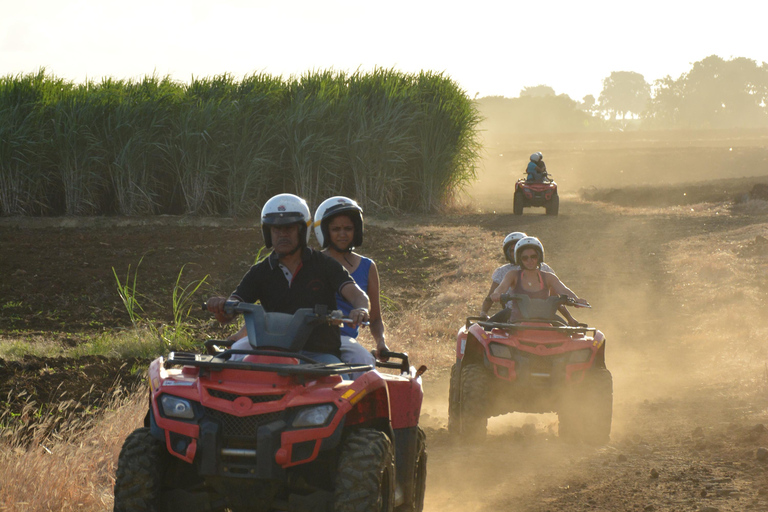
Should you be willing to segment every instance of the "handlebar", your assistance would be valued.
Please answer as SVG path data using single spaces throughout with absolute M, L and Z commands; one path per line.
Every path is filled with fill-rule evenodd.
M 559 305 L 563 305 L 571 307 L 582 308 L 591 308 L 590 303 L 582 303 L 576 302 L 576 300 L 564 294 L 562 294 L 555 298 L 554 296 L 544 300 L 552 300 Z M 508 302 L 523 300 L 523 296 L 508 293 L 500 295 L 500 303 L 505 304 Z
M 328 313 L 327 311 L 327 307 L 322 305 L 315 305 L 316 322 L 325 320 L 329 323 L 339 323 L 354 324 L 355 322 L 351 319 L 343 316 L 343 313 L 339 310 L 335 310 Z M 224 309 L 227 314 L 234 315 L 240 313 L 239 306 L 244 303 L 237 301 L 226 301 L 224 304 Z M 202 311 L 207 312 L 208 310 L 207 302 L 203 301 L 201 305 Z M 365 322 L 360 322 L 358 325 L 369 326 L 371 322 L 367 321 Z

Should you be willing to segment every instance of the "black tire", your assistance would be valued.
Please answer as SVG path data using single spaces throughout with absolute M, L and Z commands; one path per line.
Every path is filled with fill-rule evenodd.
M 424 502 L 426 485 L 427 473 L 426 435 L 419 426 L 417 433 L 417 444 L 414 462 L 415 466 L 413 475 L 414 479 L 412 489 L 413 494 L 405 503 L 396 509 L 396 512 L 422 512 L 424 507 Z
M 333 511 L 338 512 L 394 512 L 395 473 L 393 447 L 389 438 L 382 432 L 371 429 L 360 429 L 349 433 L 342 443 L 335 480 L 334 501 Z
M 460 363 L 455 363 L 451 369 L 449 389 L 448 414 L 448 430 L 450 434 L 458 434 L 460 430 L 460 408 L 461 386 L 461 367 Z
M 487 400 L 489 391 L 488 386 L 488 374 L 484 367 L 478 364 L 471 363 L 464 366 L 461 372 L 460 422 L 461 428 L 460 434 L 465 438 L 473 440 L 481 440 L 485 438 L 487 431 L 487 423 L 488 413 Z
M 608 369 L 591 369 L 586 375 L 582 383 L 566 395 L 566 400 L 558 412 L 559 422 L 559 437 L 568 442 L 582 442 L 592 445 L 601 445 L 609 443 L 612 420 L 612 406 L 613 398 L 612 375 Z
M 514 215 L 522 215 L 524 206 L 523 203 L 524 200 L 523 193 L 519 191 L 515 191 L 513 199 L 513 211 Z
M 167 453 L 165 445 L 152 436 L 148 427 L 137 429 L 126 438 L 119 455 L 114 490 L 114 512 L 131 512 L 135 511 L 158 512 L 162 510 L 159 501 L 164 479 L 164 474 L 171 456 Z
M 551 198 L 549 202 L 546 207 L 546 215 L 557 216 L 559 212 L 559 196 L 555 193 Z

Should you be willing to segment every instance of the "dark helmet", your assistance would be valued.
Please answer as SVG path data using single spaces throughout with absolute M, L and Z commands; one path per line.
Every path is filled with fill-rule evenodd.
M 315 213 L 313 224 L 315 235 L 322 249 L 330 246 L 330 238 L 328 226 L 332 218 L 340 214 L 348 215 L 352 220 L 354 227 L 354 231 L 353 242 L 349 249 L 362 246 L 364 225 L 362 208 L 353 200 L 343 196 L 334 196 L 323 201 L 317 209 Z
M 265 245 L 268 249 L 272 247 L 272 243 L 270 227 L 272 226 L 296 224 L 300 225 L 300 232 L 299 239 L 302 246 L 306 246 L 309 240 L 309 232 L 308 228 L 311 222 L 310 211 L 305 200 L 293 194 L 284 193 L 274 196 L 265 203 L 262 209 L 261 218 L 261 224 Z

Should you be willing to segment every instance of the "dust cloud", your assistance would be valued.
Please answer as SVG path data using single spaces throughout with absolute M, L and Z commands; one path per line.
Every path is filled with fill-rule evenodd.
M 548 146 L 541 140 L 517 141 L 487 158 L 472 193 L 478 224 L 497 234 L 520 230 L 542 239 L 548 261 L 566 285 L 593 304 L 593 310 L 576 310 L 573 315 L 607 334 L 606 362 L 614 377 L 614 415 L 611 445 L 600 449 L 562 444 L 557 438 L 556 415 L 511 414 L 489 421 L 489 441 L 479 445 L 451 439 L 443 428 L 447 420 L 447 376 L 438 383 L 425 384 L 426 427 L 430 428 L 430 471 L 426 511 L 431 512 L 513 510 L 582 510 L 589 490 L 608 495 L 606 509 L 622 510 L 634 477 L 643 482 L 649 468 L 641 462 L 609 496 L 600 480 L 610 477 L 618 453 L 634 453 L 635 460 L 668 450 L 680 471 L 708 459 L 699 452 L 708 439 L 740 432 L 743 422 L 768 420 L 767 408 L 754 406 L 755 390 L 766 388 L 764 364 L 768 356 L 768 319 L 761 312 L 767 298 L 765 274 L 768 249 L 758 241 L 768 235 L 766 215 L 744 218 L 717 204 L 685 207 L 627 209 L 580 201 L 574 197 L 578 187 L 646 187 L 650 197 L 659 184 L 746 176 L 748 171 L 731 163 L 733 140 L 715 144 L 687 142 L 686 155 L 701 151 L 708 164 L 673 175 L 660 140 L 645 141 L 635 137 L 609 141 L 561 140 Z M 520 217 L 511 215 L 513 182 L 521 174 L 530 152 L 543 150 L 548 167 L 561 187 L 570 187 L 558 218 L 545 217 L 542 209 L 529 209 Z M 585 493 L 571 505 L 557 505 L 575 490 Z M 656 498 L 650 490 L 639 503 L 655 503 Z M 711 440 L 712 446 L 731 451 L 730 444 Z M 499 183 L 510 184 L 506 192 L 499 194 Z M 636 147 L 621 151 L 631 141 Z M 711 157 L 725 151 L 724 158 Z

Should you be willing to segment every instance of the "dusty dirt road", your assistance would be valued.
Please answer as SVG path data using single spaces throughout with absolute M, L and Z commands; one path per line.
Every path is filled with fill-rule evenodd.
M 491 205 L 498 214 L 471 216 L 459 222 L 497 233 L 496 239 L 515 229 L 541 237 L 547 252 L 546 257 L 564 282 L 593 305 L 593 311 L 575 314 L 607 334 L 607 363 L 614 375 L 614 417 L 612 443 L 599 449 L 561 444 L 555 435 L 556 416 L 514 414 L 490 420 L 491 435 L 486 443 L 472 446 L 449 438 L 444 429 L 429 431 L 430 469 L 426 508 L 429 512 L 625 510 L 768 510 L 768 464 L 755 458 L 759 447 L 768 445 L 765 360 L 768 319 L 764 313 L 766 294 L 765 279 L 768 251 L 764 249 L 751 263 L 749 251 L 767 230 L 764 216 L 731 215 L 720 206 L 655 210 L 625 210 L 567 200 L 558 219 L 548 218 L 537 208 L 519 218 L 506 214 L 504 204 Z M 444 376 L 437 394 L 425 384 L 428 399 L 442 398 L 434 412 L 443 419 L 447 384 Z
M 390 299 L 415 311 L 411 317 L 441 324 L 436 332 L 406 345 L 407 324 L 388 323 L 393 348 L 407 348 L 415 361 L 432 359 L 430 371 L 424 376 L 425 400 L 423 424 L 428 433 L 429 471 L 426 512 L 634 510 L 768 510 L 768 462 L 756 458 L 759 447 L 768 447 L 768 384 L 766 377 L 768 250 L 759 238 L 768 236 L 768 215 L 719 205 L 651 209 L 614 207 L 564 198 L 558 218 L 546 217 L 541 209 L 527 210 L 521 218 L 511 215 L 511 204 L 483 202 L 484 213 L 404 219 L 377 219 L 370 225 L 364 253 L 379 261 L 383 289 Z M 607 363 L 614 375 L 614 426 L 611 444 L 600 449 L 559 443 L 555 415 L 509 415 L 491 420 L 489 441 L 474 446 L 450 439 L 445 428 L 451 339 L 465 315 L 474 314 L 489 286 L 490 271 L 499 263 L 502 236 L 517 229 L 542 238 L 547 259 L 568 286 L 591 302 L 593 309 L 575 316 L 603 330 L 608 339 Z M 78 344 L 87 333 L 128 322 L 114 291 L 113 266 L 121 274 L 147 253 L 138 276 L 141 288 L 154 303 L 165 301 L 181 266 L 187 264 L 187 279 L 209 273 L 212 290 L 230 291 L 252 258 L 259 230 L 251 224 L 201 223 L 117 227 L 94 222 L 84 227 L 16 227 L 8 221 L 0 226 L 1 342 Z M 50 394 L 34 397 L 42 404 L 56 399 L 51 390 L 65 390 L 67 381 L 108 389 L 114 378 L 97 371 L 66 375 L 67 361 L 46 360 L 42 368 L 34 364 L 2 365 L 2 396 L 23 385 L 29 396 L 46 387 Z M 95 360 L 94 368 L 106 366 L 104 361 Z

